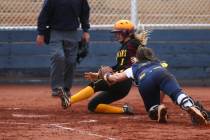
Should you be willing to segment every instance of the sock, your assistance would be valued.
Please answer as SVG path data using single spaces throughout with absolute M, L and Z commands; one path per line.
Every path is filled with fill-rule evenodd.
M 177 99 L 177 103 L 185 108 L 193 106 L 193 102 L 191 98 L 185 94 L 180 94 Z
M 122 107 L 110 106 L 112 105 L 104 104 L 100 104 L 96 107 L 95 112 L 100 113 L 120 113 L 118 114 L 123 113 L 124 113 L 124 111 Z
M 90 97 L 94 94 L 94 89 L 90 86 L 88 86 L 78 92 L 72 96 L 71 97 L 71 104 L 84 100 Z

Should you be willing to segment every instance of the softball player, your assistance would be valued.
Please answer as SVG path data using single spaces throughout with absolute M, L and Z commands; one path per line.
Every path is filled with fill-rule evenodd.
M 132 85 L 132 80 L 130 79 L 120 82 L 114 85 L 110 86 L 103 79 L 99 79 L 97 80 L 92 82 L 86 87 L 81 90 L 77 93 L 72 96 L 71 96 L 70 100 L 71 104 L 73 104 L 80 101 L 88 98 L 97 93 L 95 97 L 89 102 L 88 107 L 89 111 L 93 112 L 102 113 L 120 113 L 133 114 L 132 110 L 131 109 L 128 105 L 124 105 L 123 107 L 118 107 L 110 105 L 109 104 L 113 102 L 121 99 L 128 95 L 130 89 Z M 113 71 L 116 72 L 124 71 L 126 68 L 130 67 L 132 63 L 131 60 L 132 57 L 135 57 L 136 51 L 139 45 L 141 45 L 142 40 L 138 38 L 134 32 L 135 32 L 134 28 L 134 24 L 132 23 L 128 20 L 118 20 L 114 25 L 113 31 L 111 32 L 115 34 L 117 41 L 121 42 L 121 47 L 118 51 L 116 56 L 117 64 L 114 66 L 112 66 Z M 62 107 L 67 109 L 68 105 L 64 103 Z M 146 39 L 145 35 L 143 38 Z M 95 73 L 96 75 L 99 73 Z
M 188 112 L 191 116 L 193 123 L 198 124 L 207 124 L 208 117 L 199 110 L 195 105 L 193 99 L 183 92 L 180 86 L 173 75 L 171 73 L 161 66 L 160 62 L 155 58 L 153 53 L 151 49 L 145 47 L 143 48 L 138 48 L 136 56 L 139 62 L 135 64 L 130 68 L 126 69 L 124 72 L 115 74 L 107 73 L 103 76 L 105 80 L 108 84 L 112 85 L 115 83 L 121 82 L 130 78 L 134 79 L 139 88 L 139 92 L 144 102 L 145 107 L 147 112 L 148 112 L 149 116 L 152 120 L 156 120 L 160 123 L 163 123 L 167 122 L 167 109 L 164 104 L 160 104 L 160 91 L 164 91 L 163 93 L 167 94 L 172 100 L 184 110 Z

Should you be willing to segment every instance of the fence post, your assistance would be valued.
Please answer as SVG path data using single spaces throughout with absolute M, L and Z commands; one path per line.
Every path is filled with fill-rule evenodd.
M 138 12 L 137 7 L 138 3 L 137 5 L 137 0 L 131 0 L 131 20 L 134 24 L 136 28 L 137 27 L 138 21 Z

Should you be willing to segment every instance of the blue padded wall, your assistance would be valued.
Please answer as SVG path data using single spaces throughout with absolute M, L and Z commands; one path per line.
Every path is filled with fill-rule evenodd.
M 179 81 L 189 85 L 209 85 L 210 77 L 210 30 L 188 30 L 155 30 L 151 33 L 148 45 L 148 47 L 153 48 L 157 55 L 163 60 L 167 61 L 169 64 L 169 70 L 177 77 Z M 46 46 L 40 47 L 36 46 L 35 40 L 36 36 L 36 30 L 26 30 L 22 31 L 16 30 L 11 31 L 3 30 L 0 33 L 0 75 L 1 79 L 3 78 L 10 79 L 14 78 L 19 79 L 27 77 L 29 79 L 34 77 L 42 79 L 42 78 L 49 77 L 49 70 L 50 60 L 49 51 L 50 47 Z M 77 64 L 76 76 L 80 78 L 84 71 L 96 71 L 100 65 L 115 65 L 115 54 L 121 45 L 117 42 L 113 41 L 113 38 L 109 30 L 90 30 L 91 38 L 89 51 L 89 55 L 78 65 Z

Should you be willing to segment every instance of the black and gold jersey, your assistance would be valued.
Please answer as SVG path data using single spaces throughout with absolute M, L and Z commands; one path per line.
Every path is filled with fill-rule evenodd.
M 114 71 L 120 71 L 125 70 L 125 69 L 130 67 L 132 65 L 131 60 L 132 57 L 135 57 L 137 49 L 140 44 L 140 41 L 137 39 L 131 39 L 126 42 L 127 43 L 122 44 L 121 48 L 118 51 L 116 55 L 116 59 L 117 63 L 116 65 L 112 67 Z

